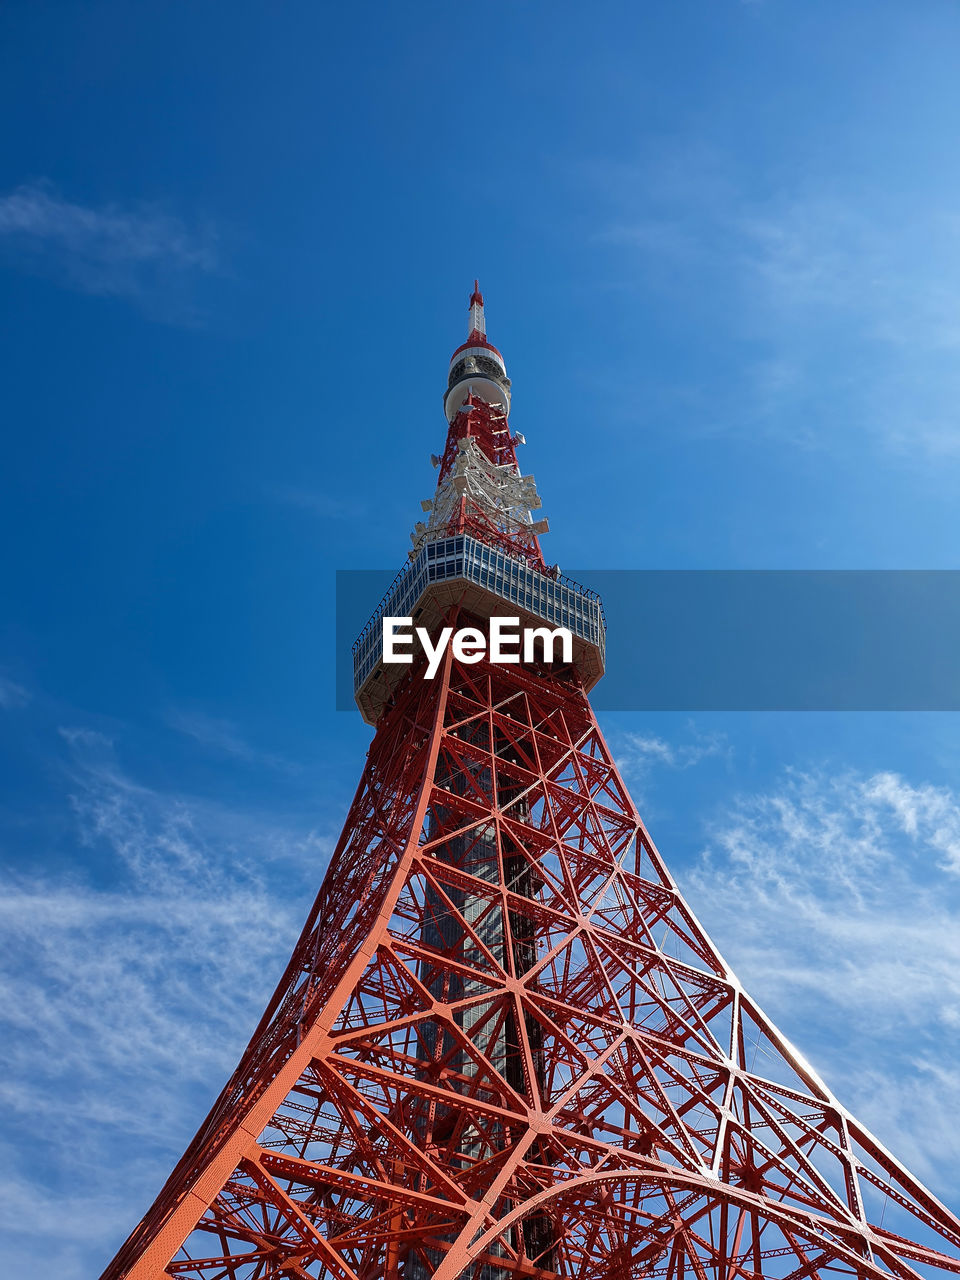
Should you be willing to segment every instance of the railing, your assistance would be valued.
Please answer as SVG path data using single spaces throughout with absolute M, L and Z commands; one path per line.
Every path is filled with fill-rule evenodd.
M 355 690 L 360 690 L 382 657 L 382 618 L 411 616 L 416 605 L 430 584 L 459 578 L 479 586 L 537 618 L 569 629 L 574 635 L 596 646 L 602 657 L 605 649 L 605 621 L 600 596 L 566 577 L 550 578 L 506 553 L 465 535 L 425 544 L 415 559 L 398 574 L 353 646 Z

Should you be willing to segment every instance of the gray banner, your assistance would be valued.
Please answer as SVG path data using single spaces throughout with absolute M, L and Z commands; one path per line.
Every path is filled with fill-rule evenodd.
M 601 594 L 607 618 L 607 668 L 590 698 L 598 710 L 749 711 L 841 710 L 960 710 L 960 570 L 635 571 L 570 571 L 569 576 Z M 337 576 L 337 707 L 344 710 L 353 706 L 351 645 L 394 576 L 390 571 L 340 571 Z

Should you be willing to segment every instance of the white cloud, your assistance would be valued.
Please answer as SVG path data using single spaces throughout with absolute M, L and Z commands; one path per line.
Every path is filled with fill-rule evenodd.
M 895 773 L 882 773 L 874 776 L 868 784 L 866 795 L 870 801 L 893 815 L 904 833 L 915 841 L 924 841 L 942 856 L 941 866 L 956 874 L 960 874 L 960 806 L 956 797 L 950 790 L 925 784 L 919 787 L 912 787 Z
M 863 210 L 838 197 L 828 198 L 799 193 L 759 211 L 744 210 L 734 225 L 743 238 L 739 261 L 758 289 L 757 301 L 779 319 L 782 339 L 800 340 L 797 330 L 810 324 L 818 314 L 835 313 L 855 341 L 867 342 L 896 362 L 901 375 L 910 375 L 914 359 L 953 359 L 960 346 L 960 322 L 955 301 L 960 283 L 960 224 L 956 215 L 934 208 L 916 212 L 908 220 L 882 204 Z M 807 343 L 816 343 L 816 333 L 810 333 Z
M 688 741 L 670 742 L 653 734 L 627 733 L 617 734 L 610 741 L 619 770 L 635 789 L 642 786 L 655 768 L 663 767 L 675 770 L 685 770 L 699 764 L 706 758 L 729 757 L 733 749 L 722 734 L 704 734 L 692 724 L 688 726 Z
M 692 743 L 672 744 L 654 735 L 633 734 L 624 735 L 625 748 L 624 755 L 629 764 L 634 762 L 655 761 L 673 768 L 685 769 L 698 763 L 704 758 L 727 753 L 728 748 L 722 735 L 698 735 Z
M 293 771 L 296 766 L 276 755 L 260 750 L 249 743 L 237 725 L 228 720 L 210 716 L 201 711 L 178 708 L 168 712 L 165 718 L 168 725 L 176 731 L 215 752 L 246 763 L 264 766 L 285 771 Z
M 131 298 L 153 306 L 171 302 L 170 286 L 181 286 L 186 279 L 218 270 L 219 258 L 216 237 L 211 228 L 192 229 L 179 219 L 149 204 L 125 209 L 115 204 L 88 206 L 65 199 L 47 182 L 27 183 L 0 197 L 0 246 L 8 261 L 30 270 L 48 272 L 65 284 L 85 292 Z
M 83 727 L 69 726 L 62 726 L 57 729 L 59 734 L 71 747 L 80 748 L 110 750 L 113 745 L 113 740 L 106 735 L 99 731 Z
M 89 1280 L 101 1258 L 101 1243 L 105 1236 L 122 1238 L 129 1228 L 129 1207 L 124 1193 L 115 1189 L 98 1188 L 94 1191 L 82 1185 L 55 1199 L 44 1195 L 32 1181 L 11 1172 L 4 1176 L 0 1201 L 0 1232 L 4 1241 L 0 1254 L 7 1275 L 30 1276 L 42 1280 Z M 12 1170 L 20 1152 L 8 1148 L 1 1152 L 6 1170 Z M 38 1253 L 37 1240 L 44 1241 L 42 1253 Z
M 0 1183 L 0 1203 L 29 1207 L 12 1215 L 1 1256 L 10 1272 L 18 1274 L 55 1199 L 58 1230 L 47 1251 L 48 1275 L 96 1274 L 156 1191 L 233 1067 L 291 950 L 331 846 L 325 839 L 289 824 L 144 786 L 123 771 L 103 734 L 67 728 L 60 733 L 71 749 L 70 800 L 84 857 L 72 875 L 0 872 L 0 1097 L 10 1135 L 10 1159 Z
M 746 188 L 728 159 L 693 147 L 639 166 L 613 166 L 592 176 L 608 196 L 612 214 L 596 239 L 617 247 L 638 266 L 637 287 L 684 291 L 693 324 L 720 324 L 744 343 L 743 375 L 728 406 L 719 384 L 702 388 L 703 432 L 764 430 L 807 448 L 840 449 L 853 436 L 861 450 L 866 439 L 910 461 L 960 459 L 960 374 L 955 356 L 960 348 L 960 194 L 908 200 L 903 191 L 848 189 L 838 178 L 818 181 L 809 174 L 764 190 Z
M 30 700 L 30 692 L 21 685 L 0 675 L 0 708 L 8 710 L 20 708 L 26 705 Z
M 700 866 L 681 880 L 693 906 L 750 991 L 778 1020 L 786 1033 L 818 1064 L 837 1095 L 899 1155 L 942 1189 L 955 1183 L 960 1164 L 960 1141 L 942 1141 L 942 1130 L 960 1131 L 960 1100 L 954 1062 L 960 1042 L 960 795 L 946 788 L 913 784 L 896 773 L 882 772 L 869 776 L 790 773 L 776 791 L 743 798 L 714 824 Z

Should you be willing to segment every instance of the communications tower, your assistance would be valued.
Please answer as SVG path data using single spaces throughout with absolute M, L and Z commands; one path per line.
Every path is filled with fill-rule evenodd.
M 444 399 L 448 430 L 433 497 L 413 533 L 409 559 L 354 647 L 357 705 L 376 732 L 338 846 L 291 960 L 232 1078 L 154 1203 L 105 1271 L 103 1280 L 426 1280 L 811 1280 L 822 1277 L 916 1280 L 960 1271 L 960 1222 L 847 1111 L 743 989 L 678 890 L 628 795 L 586 697 L 604 669 L 604 621 L 600 600 L 543 560 L 536 485 L 517 465 L 521 436 L 508 426 L 511 388 L 502 356 L 486 337 L 483 297 L 474 288 L 467 340 L 452 356 Z M 423 656 L 406 666 L 383 661 L 383 618 L 409 617 L 435 637 L 441 627 L 488 629 L 506 615 L 529 627 L 568 629 L 574 641 L 568 662 L 542 646 L 514 664 L 447 649 L 435 678 L 427 680 Z

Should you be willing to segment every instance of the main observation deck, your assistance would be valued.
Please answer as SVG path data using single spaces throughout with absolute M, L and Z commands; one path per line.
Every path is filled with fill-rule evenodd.
M 353 646 L 355 698 L 366 722 L 376 725 L 399 680 L 410 669 L 407 665 L 382 662 L 382 621 L 384 617 L 412 617 L 415 625 L 434 629 L 455 604 L 474 617 L 518 616 L 521 627 L 543 625 L 568 628 L 573 637 L 573 660 L 588 691 L 603 675 L 605 655 L 605 620 L 600 596 L 564 576 L 553 578 L 530 567 L 527 563 L 467 535 L 459 535 L 423 544 L 415 559 L 399 573 Z

